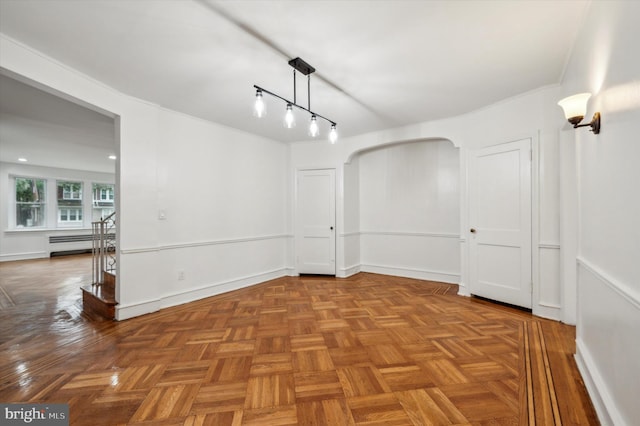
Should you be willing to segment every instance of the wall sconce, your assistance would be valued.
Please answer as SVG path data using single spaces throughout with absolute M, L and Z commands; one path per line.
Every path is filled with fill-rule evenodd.
M 558 102 L 558 105 L 562 107 L 564 111 L 565 117 L 573 126 L 575 128 L 589 126 L 594 134 L 599 134 L 601 121 L 600 115 L 599 111 L 595 113 L 590 123 L 584 124 L 578 124 L 583 120 L 587 107 L 587 102 L 591 95 L 590 93 L 581 93 L 563 99 Z

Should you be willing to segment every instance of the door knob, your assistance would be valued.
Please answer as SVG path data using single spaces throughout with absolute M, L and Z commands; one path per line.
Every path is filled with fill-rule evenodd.
M 335 228 L 332 226 L 331 225 L 330 230 L 333 230 Z
M 471 228 L 470 231 L 472 233 L 476 233 L 476 229 L 475 228 Z

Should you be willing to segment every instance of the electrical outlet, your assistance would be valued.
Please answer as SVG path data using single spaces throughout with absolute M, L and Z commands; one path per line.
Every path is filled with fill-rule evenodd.
M 183 270 L 179 270 L 177 275 L 177 279 L 180 281 L 185 280 L 185 272 Z

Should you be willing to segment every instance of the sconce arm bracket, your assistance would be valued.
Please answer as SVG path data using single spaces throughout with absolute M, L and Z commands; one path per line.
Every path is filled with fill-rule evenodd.
M 569 121 L 572 123 L 574 128 L 583 127 L 591 127 L 591 131 L 595 134 L 599 134 L 600 132 L 601 119 L 600 114 L 599 112 L 596 112 L 593 117 L 590 123 L 582 124 L 578 124 L 581 120 L 575 122 L 570 119 Z

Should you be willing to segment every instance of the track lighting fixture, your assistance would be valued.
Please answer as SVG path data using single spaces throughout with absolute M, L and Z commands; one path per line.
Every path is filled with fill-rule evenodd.
M 266 113 L 266 109 L 265 104 L 263 98 L 262 90 L 258 89 L 257 88 L 256 95 L 256 99 L 254 105 L 254 115 L 259 118 L 263 117 Z
M 318 136 L 319 132 L 316 115 L 312 115 L 311 118 L 309 129 L 309 135 L 313 137 L 314 137 Z
M 338 136 L 335 124 L 332 124 L 331 129 L 329 135 L 329 139 L 332 144 L 335 144 L 338 138 Z
M 288 129 L 295 127 L 295 118 L 293 114 L 292 107 L 292 106 L 289 102 L 286 107 L 286 111 L 284 121 L 285 119 L 285 127 L 290 128 Z
M 336 128 L 337 123 L 321 115 L 310 110 L 310 74 L 316 71 L 314 68 L 298 57 L 289 61 L 288 64 L 294 68 L 293 73 L 293 102 L 287 99 L 254 84 L 256 91 L 256 98 L 254 106 L 254 116 L 261 118 L 266 114 L 266 109 L 262 94 L 265 93 L 280 99 L 286 103 L 286 110 L 284 120 L 285 127 L 290 128 L 295 127 L 295 118 L 293 112 L 293 107 L 299 108 L 311 114 L 311 119 L 309 129 L 309 135 L 315 137 L 319 135 L 319 128 L 317 118 L 321 118 L 331 124 L 331 130 L 329 134 L 329 139 L 332 144 L 336 142 L 338 137 Z M 297 71 L 307 76 L 307 108 L 296 103 L 297 99 L 296 86 L 296 71 Z

